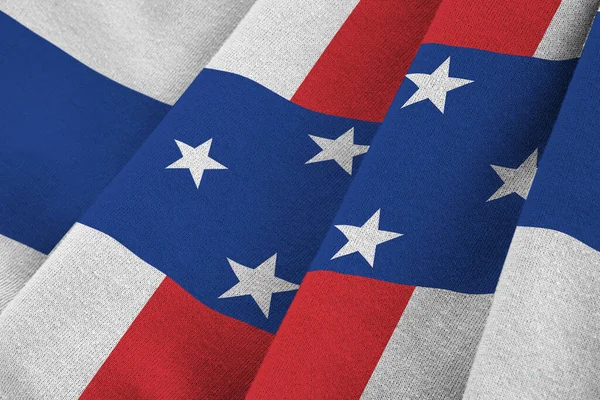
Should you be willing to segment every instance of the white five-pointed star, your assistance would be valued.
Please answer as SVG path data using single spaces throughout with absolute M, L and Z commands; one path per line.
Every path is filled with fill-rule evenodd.
M 348 241 L 332 258 L 332 260 L 336 258 L 351 254 L 358 251 L 373 268 L 374 262 L 376 248 L 378 245 L 402 236 L 402 234 L 388 231 L 379 230 L 379 222 L 381 209 L 378 209 L 361 227 L 346 225 L 335 225 L 346 237 Z
M 220 169 L 226 169 L 228 168 L 208 156 L 212 142 L 212 138 L 197 147 L 192 147 L 175 139 L 175 141 L 183 157 L 166 167 L 166 169 L 189 169 L 196 186 L 198 189 L 205 170 Z
M 239 282 L 220 296 L 219 298 L 228 298 L 249 295 L 253 298 L 265 316 L 268 318 L 271 304 L 271 298 L 274 293 L 298 290 L 296 289 L 300 286 L 276 277 L 275 270 L 277 253 L 269 258 L 257 267 L 253 269 L 240 264 L 228 258 L 228 261 Z
M 491 166 L 504 183 L 487 201 L 491 201 L 515 193 L 526 200 L 537 171 L 537 157 L 538 151 L 537 149 L 517 168 L 513 168 L 491 165 Z
M 366 153 L 369 149 L 369 145 L 362 145 L 354 144 L 354 128 L 351 128 L 336 139 L 331 139 L 310 135 L 308 136 L 323 150 L 306 162 L 306 164 L 333 160 L 343 168 L 348 174 L 352 175 L 353 163 L 353 157 Z
M 401 108 L 405 107 L 424 100 L 428 99 L 444 114 L 447 92 L 468 84 L 474 81 L 449 76 L 450 58 L 449 56 L 432 74 L 416 73 L 407 74 L 406 77 L 418 86 L 418 90 L 407 100 Z

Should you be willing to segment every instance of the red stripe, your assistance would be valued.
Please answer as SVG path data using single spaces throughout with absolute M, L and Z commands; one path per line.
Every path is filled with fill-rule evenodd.
M 311 398 L 334 399 L 358 398 L 364 389 L 415 288 L 356 276 L 350 276 L 328 271 L 315 271 L 307 274 L 248 393 L 247 399 L 307 399 Z
M 97 373 L 82 395 L 81 399 L 135 399 L 218 398 L 229 399 L 242 397 L 247 390 L 274 336 L 254 327 L 216 312 L 200 303 L 168 277 L 161 284 Z
M 294 95 L 292 101 L 307 108 L 323 113 L 376 122 L 382 121 L 432 19 L 441 0 L 405 0 L 401 1 L 361 0 L 340 29 Z
M 428 32 L 424 39 L 424 43 L 434 43 L 479 49 L 508 54 L 528 56 L 533 55 L 560 4 L 560 0 L 443 0 Z

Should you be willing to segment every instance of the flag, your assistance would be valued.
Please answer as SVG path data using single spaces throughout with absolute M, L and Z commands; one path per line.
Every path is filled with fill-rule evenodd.
M 0 398 L 162 399 L 167 398 L 316 398 L 593 398 L 597 394 L 595 344 L 595 183 L 595 27 L 579 60 L 598 7 L 598 0 L 499 0 L 489 3 L 472 0 L 381 1 L 251 0 L 240 2 L 144 2 L 125 5 L 91 2 L 56 4 L 34 0 L 27 4 L 7 2 L 2 9 L 4 88 L 2 137 L 5 144 L 0 150 L 0 340 Z
M 36 274 L 0 316 L 1 366 L 11 364 L 36 372 L 35 382 L 23 384 L 37 396 L 128 397 L 239 397 L 246 392 L 280 324 L 304 274 L 313 259 L 349 185 L 433 17 L 439 1 L 380 4 L 376 1 L 325 3 L 314 1 L 277 2 L 269 0 L 256 3 L 225 43 L 131 159 L 69 231 Z M 6 375 L 0 381 L 10 382 L 9 397 L 21 394 L 25 387 L 15 383 L 12 369 L 0 368 Z M 411 27 L 409 34 L 397 28 L 399 20 Z

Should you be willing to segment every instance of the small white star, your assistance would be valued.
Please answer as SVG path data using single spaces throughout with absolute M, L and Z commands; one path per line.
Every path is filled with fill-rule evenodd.
M 323 150 L 306 162 L 306 164 L 333 160 L 341 166 L 348 174 L 352 175 L 353 163 L 353 157 L 366 153 L 369 149 L 369 145 L 362 145 L 354 144 L 354 128 L 351 128 L 336 139 L 331 139 L 310 135 L 308 136 Z
M 378 245 L 402 236 L 402 234 L 388 231 L 379 230 L 380 210 L 379 208 L 361 227 L 346 225 L 335 225 L 346 237 L 348 241 L 332 258 L 332 260 L 336 258 L 351 254 L 358 251 L 373 268 L 374 262 L 376 248 Z
M 407 100 L 401 108 L 428 99 L 444 114 L 447 92 L 468 84 L 474 82 L 470 80 L 452 77 L 449 77 L 450 57 L 448 57 L 432 74 L 416 73 L 407 74 L 406 77 L 418 86 L 418 90 Z
M 205 170 L 222 169 L 228 169 L 226 167 L 208 156 L 212 142 L 212 138 L 195 148 L 177 140 L 175 141 L 183 157 L 168 166 L 165 169 L 189 169 L 195 184 L 198 189 L 203 175 Z
M 293 291 L 298 289 L 298 285 L 276 277 L 275 270 L 277 253 L 269 258 L 257 267 L 253 269 L 240 264 L 228 258 L 228 261 L 239 282 L 220 296 L 219 298 L 226 298 L 250 295 L 257 304 L 265 316 L 268 318 L 270 309 L 272 294 L 280 292 Z
M 495 200 L 514 193 L 526 200 L 537 171 L 537 159 L 538 151 L 537 149 L 517 168 L 513 168 L 491 165 L 491 166 L 499 177 L 503 180 L 503 184 L 487 201 Z

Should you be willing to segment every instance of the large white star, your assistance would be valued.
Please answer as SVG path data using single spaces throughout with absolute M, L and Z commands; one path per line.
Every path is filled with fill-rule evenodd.
M 196 186 L 198 189 L 205 170 L 222 169 L 226 169 L 228 168 L 208 156 L 212 142 L 212 138 L 195 148 L 177 140 L 175 141 L 183 157 L 166 167 L 166 169 L 189 169 Z
M 228 258 L 228 261 L 239 282 L 220 296 L 219 298 L 226 298 L 250 295 L 257 304 L 267 319 L 268 317 L 273 293 L 292 291 L 297 290 L 299 286 L 292 283 L 276 277 L 275 270 L 277 253 L 269 258 L 254 269 L 247 267 Z
M 374 262 L 376 248 L 378 245 L 402 236 L 402 234 L 388 231 L 379 230 L 379 222 L 381 209 L 378 209 L 361 227 L 346 225 L 335 225 L 346 237 L 348 241 L 332 258 L 332 260 L 336 258 L 351 254 L 358 251 L 373 268 Z
M 351 128 L 336 139 L 331 139 L 310 135 L 308 136 L 323 150 L 306 162 L 306 164 L 333 160 L 343 168 L 348 174 L 352 175 L 353 165 L 353 157 L 366 153 L 369 149 L 369 145 L 362 145 L 354 144 L 354 128 Z
M 432 74 L 416 73 L 407 74 L 406 77 L 418 86 L 418 90 L 407 100 L 401 108 L 405 107 L 424 100 L 428 99 L 444 114 L 447 92 L 468 84 L 474 82 L 466 79 L 451 77 L 449 76 L 450 58 L 449 56 Z
M 537 149 L 517 168 L 513 168 L 491 165 L 491 166 L 504 183 L 487 201 L 491 201 L 515 193 L 526 200 L 537 171 L 537 159 L 538 151 Z

